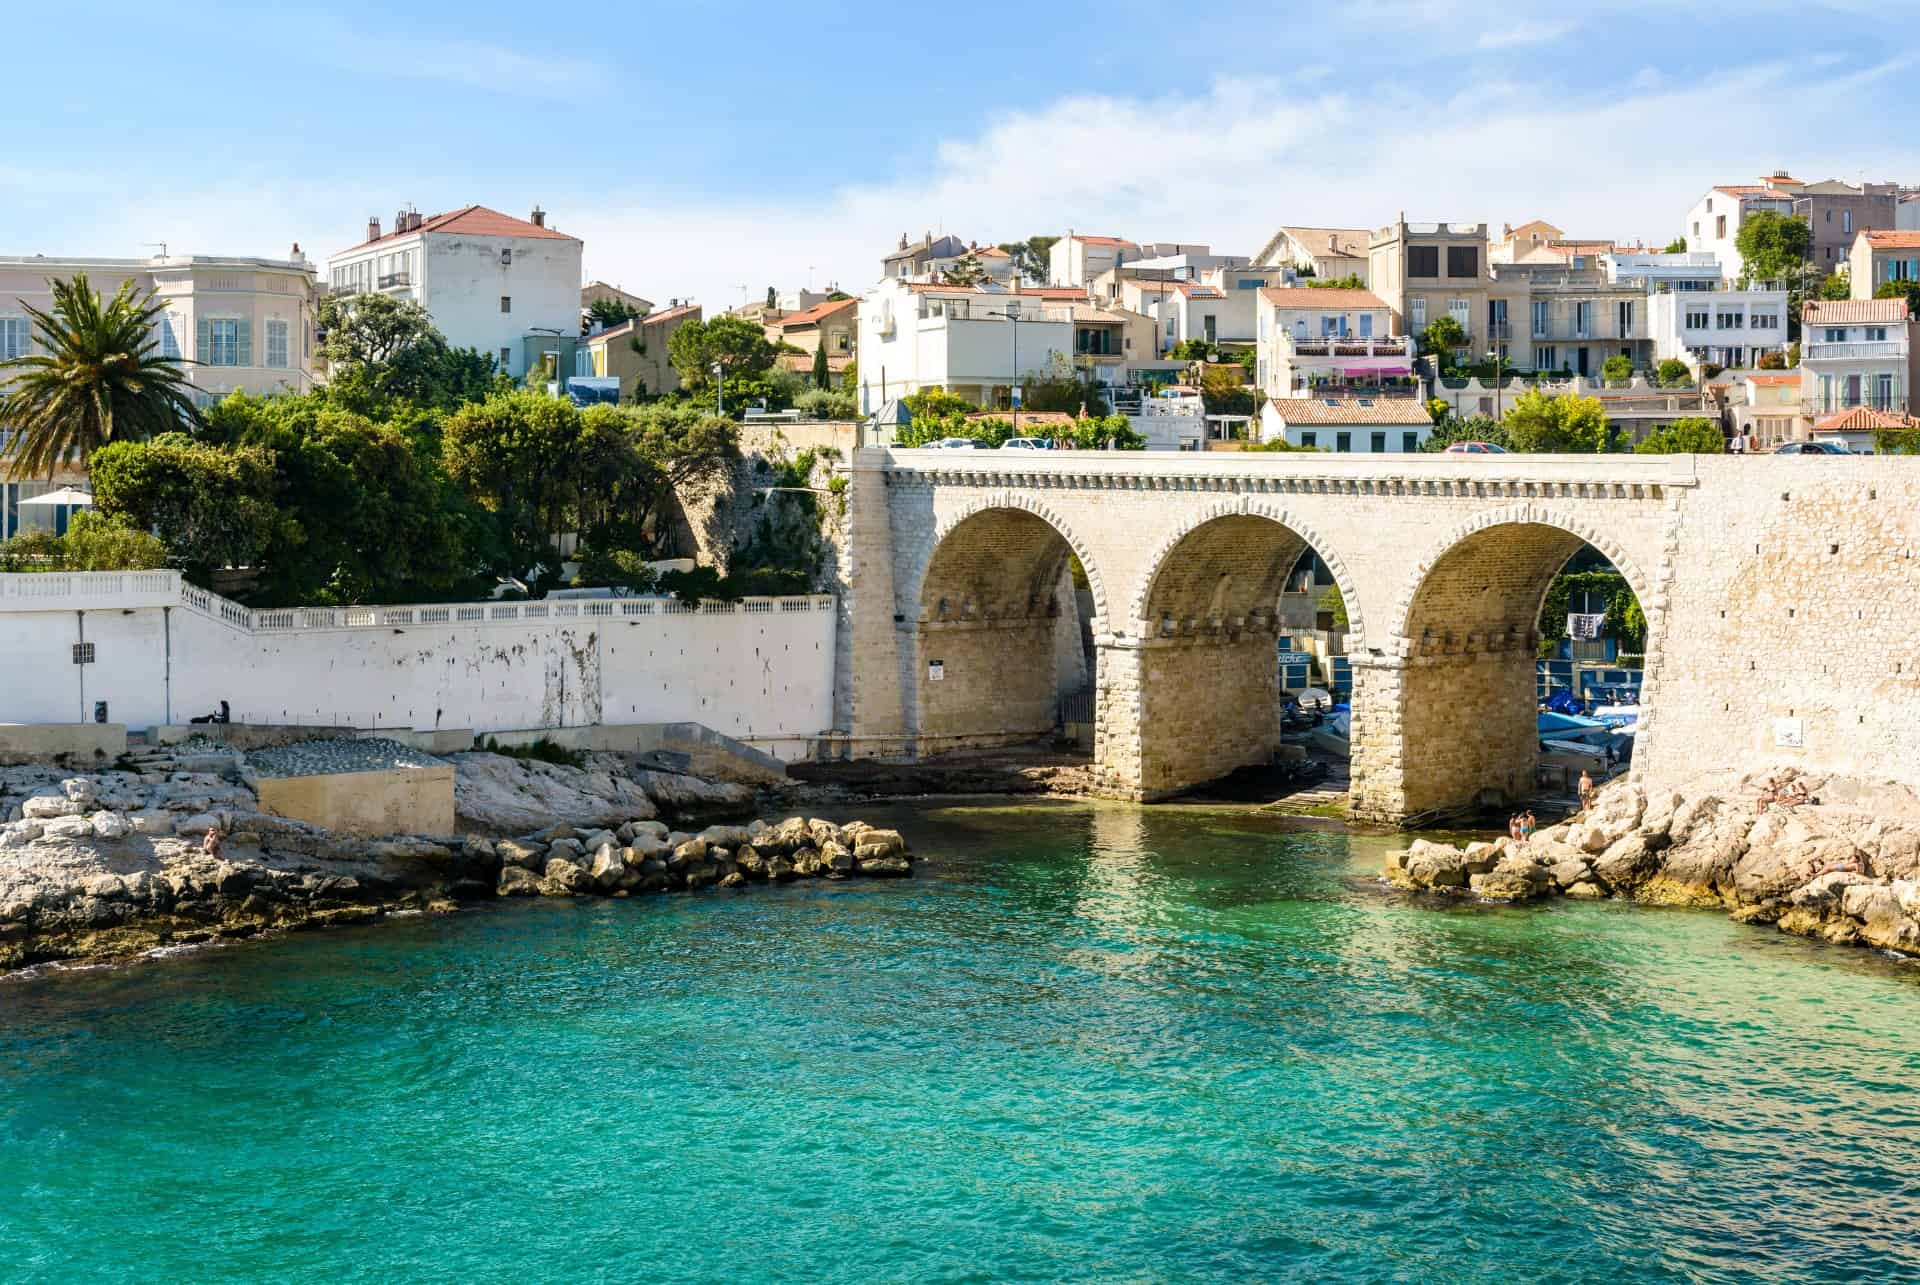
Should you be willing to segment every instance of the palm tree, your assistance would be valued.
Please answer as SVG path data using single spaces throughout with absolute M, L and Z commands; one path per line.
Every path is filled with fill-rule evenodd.
M 11 428 L 12 477 L 46 475 L 114 440 L 137 439 L 199 423 L 181 359 L 160 355 L 154 329 L 163 309 L 150 289 L 142 296 L 128 280 L 105 305 L 81 273 L 70 281 L 52 280 L 53 306 L 50 314 L 20 302 L 34 322 L 38 351 L 0 363 L 0 423 Z

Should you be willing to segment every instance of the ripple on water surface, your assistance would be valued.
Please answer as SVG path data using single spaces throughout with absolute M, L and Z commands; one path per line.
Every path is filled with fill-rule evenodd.
M 28 1280 L 276 1279 L 1167 1280 L 1337 1276 L 1425 1279 L 1892 1279 L 1911 1275 L 1920 1208 L 1920 985 L 1911 969 L 1694 914 L 1592 904 L 1509 910 L 1417 906 L 1374 885 L 1381 840 L 1282 831 L 1227 814 L 1098 806 L 897 812 L 927 860 L 918 879 L 632 901 L 523 904 L 0 984 L 0 1276 Z

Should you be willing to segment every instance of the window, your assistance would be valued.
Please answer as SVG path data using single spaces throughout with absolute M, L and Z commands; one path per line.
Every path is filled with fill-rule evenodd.
M 182 355 L 178 337 L 177 322 L 174 314 L 168 313 L 161 316 L 158 327 L 158 341 L 162 358 L 178 360 Z
M 1852 231 L 1851 211 L 1843 211 L 1843 234 L 1851 235 Z
M 1870 342 L 1885 342 L 1888 334 L 1887 328 L 1883 326 L 1865 328 L 1865 339 Z
M 1407 250 L 1407 270 L 1409 278 L 1437 278 L 1439 274 L 1439 255 L 1437 246 L 1409 246 Z
M 1876 376 L 1874 407 L 1883 410 L 1893 410 L 1893 386 L 1894 378 L 1891 373 L 1883 373 Z
M 271 368 L 287 368 L 289 364 L 289 334 L 288 323 L 283 319 L 269 319 L 265 324 L 266 346 L 265 364 Z
M 1616 303 L 1616 311 L 1617 335 L 1622 338 L 1632 338 L 1634 323 L 1634 304 L 1630 301 L 1621 301 Z
M 214 318 L 204 321 L 204 341 L 201 347 L 202 359 L 207 365 L 231 367 L 251 363 L 241 361 L 241 337 L 246 325 L 239 320 Z
M 31 350 L 31 323 L 28 317 L 0 317 L 0 359 L 8 359 L 28 355 Z
M 511 312 L 511 297 L 504 295 L 500 297 L 500 313 L 506 314 Z
M 511 360 L 511 350 L 507 347 L 503 347 L 499 350 L 498 365 L 499 370 L 503 372 L 510 372 Z
M 1264 288 L 1265 283 L 1260 279 L 1255 278 L 1251 279 L 1236 279 L 1236 289 L 1243 290 L 1252 290 Z
M 1710 313 L 1705 310 L 1688 310 L 1685 316 L 1685 326 L 1690 329 L 1705 329 L 1710 326 L 1711 318 Z
M 1470 306 L 1468 300 L 1461 298 L 1451 298 L 1448 307 L 1449 314 L 1460 326 L 1464 332 L 1470 329 Z
M 1412 330 L 1417 331 L 1424 329 L 1427 323 L 1426 297 L 1415 297 L 1410 302 L 1409 324 Z
M 1823 341 L 1827 343 L 1838 343 L 1845 342 L 1846 336 L 1846 331 L 1844 327 L 1830 327 L 1823 330 Z
M 1387 434 L 1383 431 L 1378 431 L 1371 434 L 1370 447 L 1372 453 L 1386 453 L 1386 447 Z
M 1744 314 L 1737 312 L 1720 311 L 1716 315 L 1716 323 L 1715 328 L 1719 330 L 1738 329 L 1744 328 Z
M 1317 446 L 1317 432 L 1313 431 L 1303 431 L 1300 435 L 1300 446 L 1312 448 Z
M 1531 303 L 1532 325 L 1532 334 L 1536 337 L 1543 337 L 1549 335 L 1549 302 L 1544 300 L 1536 300 Z
M 1592 333 L 1592 301 L 1581 301 L 1575 303 L 1574 312 L 1574 336 L 1581 338 L 1589 337 Z
M 1553 346 L 1536 346 L 1534 353 L 1534 369 L 1539 370 L 1554 370 L 1558 368 L 1557 349 Z
M 1778 314 L 1756 312 L 1750 315 L 1749 322 L 1750 329 L 1779 329 L 1779 318 Z
M 1419 435 L 1417 431 L 1408 431 L 1403 433 L 1402 442 L 1402 452 L 1411 454 L 1419 452 Z
M 1447 276 L 1452 277 L 1477 277 L 1479 270 L 1479 251 L 1477 246 L 1449 246 L 1447 253 Z
M 1692 226 L 1692 237 L 1697 240 L 1701 234 L 1700 230 L 1701 226 L 1699 222 L 1695 221 Z
M 1210 313 L 1203 316 L 1203 331 L 1205 339 L 1209 344 L 1216 342 L 1216 316 Z
M 1336 452 L 1351 452 L 1351 432 L 1337 432 L 1336 437 Z
M 1716 216 L 1716 239 L 1720 239 L 1724 240 L 1726 236 L 1726 218 L 1724 215 Z
M 1358 323 L 1358 334 L 1360 338 L 1371 338 L 1373 334 L 1373 315 L 1369 313 L 1360 313 Z

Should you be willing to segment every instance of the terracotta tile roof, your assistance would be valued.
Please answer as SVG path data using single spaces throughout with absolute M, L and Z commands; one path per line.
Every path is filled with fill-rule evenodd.
M 422 233 L 462 234 L 480 236 L 508 236 L 543 239 L 578 240 L 551 227 L 545 227 L 478 205 L 471 205 L 457 210 L 437 214 L 423 218 L 419 226 L 403 232 L 389 232 L 378 238 L 367 240 L 351 248 L 358 249 Z
M 1012 258 L 1009 253 L 997 247 L 975 247 L 968 251 L 977 257 L 1006 258 Z
M 1803 321 L 1808 324 L 1890 323 L 1905 322 L 1908 318 L 1908 305 L 1905 299 L 1851 300 L 1834 301 L 1816 300 L 1804 304 Z
M 1421 399 L 1416 397 L 1377 398 L 1272 398 L 1268 403 L 1284 423 L 1307 425 L 1412 425 L 1432 424 L 1431 416 Z
M 812 351 L 804 353 L 777 353 L 777 362 L 786 368 L 803 374 L 811 371 L 814 359 Z M 849 353 L 828 353 L 827 363 L 829 371 L 837 373 L 844 370 L 853 359 L 853 355 Z
M 1872 230 L 1862 233 L 1873 248 L 1920 248 L 1920 231 L 1906 230 L 1899 231 L 1889 230 Z
M 784 329 L 800 326 L 816 325 L 838 311 L 858 307 L 858 299 L 849 298 L 841 300 L 829 300 L 805 310 L 790 314 L 770 323 Z
M 1777 386 L 1801 383 L 1801 375 L 1797 372 L 1788 374 L 1768 373 L 1754 374 L 1746 377 L 1749 383 L 1762 386 Z
M 1369 290 L 1344 288 L 1268 287 L 1260 291 L 1262 300 L 1279 307 L 1296 308 L 1363 309 L 1386 309 L 1388 305 Z
M 1028 411 L 1023 410 L 1020 415 L 1020 424 L 1023 431 L 1030 427 L 1055 426 L 1074 427 L 1077 418 L 1068 412 Z M 1011 421 L 1012 415 L 1011 410 L 982 412 L 965 416 L 966 422 L 981 422 L 992 419 Z
M 1085 301 L 1088 297 L 1088 291 L 1082 287 L 1022 287 L 1016 293 L 1021 296 L 1047 299 L 1073 301 Z
M 1863 406 L 1823 417 L 1814 423 L 1815 432 L 1858 432 L 1888 429 L 1902 429 L 1912 426 L 1912 421 L 1906 417 Z
M 1085 244 L 1115 246 L 1135 246 L 1138 244 L 1125 239 L 1100 236 L 1074 236 L 1069 239 Z
M 898 284 L 913 292 L 919 293 L 924 292 L 955 294 L 984 294 L 1007 295 L 1005 290 L 988 291 L 978 286 L 964 285 L 953 285 L 937 282 L 899 281 Z
M 1174 281 L 1165 283 L 1182 294 L 1194 298 L 1225 298 L 1224 293 L 1217 288 L 1192 281 Z
M 1077 303 L 1072 308 L 1073 319 L 1077 322 L 1086 322 L 1123 324 L 1138 314 L 1112 311 L 1091 304 Z

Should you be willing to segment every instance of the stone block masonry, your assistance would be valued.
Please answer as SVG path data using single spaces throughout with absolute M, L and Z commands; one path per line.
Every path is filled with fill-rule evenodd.
M 943 675 L 938 698 L 927 696 L 926 644 L 939 599 L 993 604 L 977 618 L 1015 653 L 1055 560 L 1077 560 L 1091 595 L 1096 652 L 1095 769 L 1114 794 L 1152 798 L 1259 757 L 1269 748 L 1274 676 L 1251 658 L 1271 645 L 1279 586 L 1303 549 L 1324 559 L 1346 603 L 1353 677 L 1353 802 L 1356 815 L 1385 820 L 1530 792 L 1536 755 L 1532 675 L 1537 616 L 1549 580 L 1582 544 L 1592 544 L 1626 576 L 1648 619 L 1647 683 L 1634 772 L 1649 779 L 1777 762 L 1920 784 L 1920 633 L 1906 617 L 1920 584 L 1920 466 L 1910 460 L 1613 456 L 1497 457 L 861 451 L 853 457 L 837 725 L 854 754 L 910 749 L 930 713 L 944 726 L 1013 732 L 1032 702 L 1009 699 L 1004 666 Z
M 831 727 L 836 624 L 835 601 L 825 596 L 706 603 L 695 609 L 666 598 L 252 611 L 185 583 L 173 572 L 0 575 L 1 721 L 75 722 L 104 699 L 115 722 L 137 727 L 183 723 L 228 701 L 234 723 L 489 731 L 612 724 L 698 722 L 730 736 L 802 745 Z M 89 663 L 74 663 L 83 636 Z

